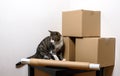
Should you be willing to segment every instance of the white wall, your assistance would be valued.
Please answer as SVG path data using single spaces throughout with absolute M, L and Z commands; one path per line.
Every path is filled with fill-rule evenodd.
M 15 68 L 15 64 L 22 58 L 34 54 L 38 44 L 45 36 L 49 35 L 48 30 L 52 29 L 53 30 L 60 30 L 61 26 L 61 17 L 62 11 L 67 9 L 69 6 L 69 2 L 64 0 L 0 0 L 0 76 L 27 76 L 28 71 L 26 66 L 22 68 L 18 69 Z
M 120 76 L 120 72 L 119 74 L 120 68 L 120 8 L 119 10 L 120 5 L 120 1 L 118 0 L 69 0 L 71 1 L 70 6 L 70 10 L 84 9 L 93 10 L 100 10 L 102 14 L 101 17 L 101 36 L 104 37 L 116 37 L 116 51 L 115 62 L 115 66 L 113 74 L 113 76 Z
M 47 30 L 51 29 L 54 30 L 61 30 L 61 12 L 64 10 L 68 10 L 69 7 L 71 9 L 69 10 L 82 9 L 99 10 L 102 12 L 101 25 L 101 36 L 104 37 L 116 37 L 116 51 L 115 66 L 113 76 L 119 76 L 120 74 L 119 72 L 120 68 L 120 50 L 120 31 L 119 33 L 120 23 L 120 8 L 119 10 L 120 4 L 119 6 L 120 2 L 119 0 L 68 0 L 70 1 L 66 0 L 0 0 L 0 69 L 0 75 L 3 76 L 27 76 L 27 66 L 23 67 L 24 68 L 16 69 L 15 66 L 16 62 L 18 62 L 21 58 L 32 55 L 34 53 L 37 46 L 42 39 L 49 34 Z M 69 5 L 70 2 L 70 7 Z

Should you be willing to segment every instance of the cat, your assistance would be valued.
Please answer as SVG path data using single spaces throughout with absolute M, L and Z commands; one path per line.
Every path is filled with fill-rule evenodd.
M 59 60 L 63 60 L 64 59 L 63 55 L 64 57 L 64 48 L 65 48 L 63 39 L 62 35 L 58 32 L 56 31 L 52 31 L 48 30 L 50 33 L 50 35 L 44 38 L 40 43 L 37 48 L 36 53 L 32 56 L 26 58 L 28 59 L 32 58 L 45 59 Z M 19 62 L 16 64 L 16 68 L 23 67 L 21 66 L 26 65 L 21 62 Z

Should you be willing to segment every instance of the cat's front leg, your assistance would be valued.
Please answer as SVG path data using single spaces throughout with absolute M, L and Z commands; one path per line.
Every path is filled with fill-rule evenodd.
M 66 59 L 61 60 L 64 61 L 66 61 Z
M 46 55 L 45 54 L 43 59 L 51 59 Z
M 56 59 L 54 60 L 59 60 L 58 56 L 55 54 L 53 54 L 53 57 Z
M 50 51 L 50 53 L 54 58 L 56 60 L 60 60 L 58 56 L 56 55 L 57 54 L 52 52 L 54 51 Z

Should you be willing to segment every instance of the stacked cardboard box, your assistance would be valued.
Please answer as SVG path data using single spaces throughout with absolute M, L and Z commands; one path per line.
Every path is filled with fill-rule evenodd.
M 50 74 L 41 70 L 37 69 L 34 69 L 34 76 L 50 76 Z
M 98 63 L 103 67 L 113 66 L 114 65 L 115 49 L 115 38 L 110 38 L 112 37 L 106 38 L 101 38 L 100 35 L 100 11 L 81 10 L 77 10 L 73 11 L 67 11 L 62 13 L 62 35 L 64 36 L 65 48 L 65 56 L 66 60 L 74 61 L 89 62 L 94 63 Z
M 76 37 L 99 37 L 100 35 L 100 12 L 98 11 L 94 11 L 80 10 L 76 10 L 78 11 L 73 11 L 63 12 L 62 15 L 62 32 L 63 36 Z
M 100 67 L 104 67 L 103 74 L 105 76 L 112 76 L 113 66 L 114 66 L 115 48 L 115 38 L 110 38 L 112 37 L 106 38 L 101 38 L 100 35 L 100 11 L 81 10 L 80 10 L 75 10 L 77 11 L 67 11 L 62 13 L 62 35 L 64 36 L 65 48 L 65 59 L 69 61 L 76 61 L 85 62 L 98 63 L 102 66 Z M 72 76 L 96 76 L 96 72 L 95 71 L 91 71 L 91 72 L 80 73 Z M 42 76 L 50 76 L 49 74 L 43 71 L 36 69 L 34 75 L 37 76 L 41 75 Z
M 34 76 L 52 76 L 48 73 L 50 72 L 45 72 L 41 70 L 35 69 L 34 72 Z M 71 76 L 96 76 L 96 71 L 91 71 L 89 72 L 78 73 L 74 75 Z M 59 72 L 62 73 L 64 72 Z M 107 76 L 109 75 L 104 75 Z M 59 74 L 58 76 L 60 76 Z M 57 75 L 56 74 L 56 76 L 57 76 Z M 66 76 L 67 76 L 67 75 L 66 74 Z
M 96 76 L 96 72 L 94 71 L 90 71 L 92 72 L 87 72 L 79 73 L 72 76 Z
M 65 37 L 64 36 L 65 49 L 65 59 L 71 61 L 75 61 L 75 38 Z

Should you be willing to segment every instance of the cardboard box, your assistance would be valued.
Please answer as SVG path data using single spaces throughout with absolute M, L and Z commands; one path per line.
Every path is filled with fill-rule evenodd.
M 79 73 L 74 75 L 72 76 L 96 76 L 96 71 L 92 71 L 90 72 Z
M 65 51 L 64 58 L 68 61 L 75 61 L 75 38 L 65 37 L 64 38 L 65 47 Z
M 63 36 L 67 36 L 78 37 L 91 37 L 91 36 L 93 37 L 100 36 L 100 11 L 96 11 L 82 10 L 78 10 L 74 11 L 67 11 L 62 13 L 62 32 Z
M 51 76 L 51 75 L 43 71 L 36 69 L 34 71 L 34 76 Z
M 103 71 L 103 76 L 112 76 L 113 72 L 113 70 L 114 66 L 107 66 L 109 67 L 105 67 Z
M 114 65 L 115 48 L 115 38 L 77 38 L 76 41 L 76 52 L 75 57 L 76 55 L 76 61 L 81 61 L 85 62 L 98 63 L 102 66 L 100 67 L 104 67 Z
M 78 73 L 74 75 L 71 76 L 96 76 L 96 71 L 90 71 L 92 72 L 88 72 Z M 43 71 L 36 69 L 35 68 L 34 75 L 35 76 L 51 76 L 51 75 Z M 62 71 L 61 73 L 63 73 Z

